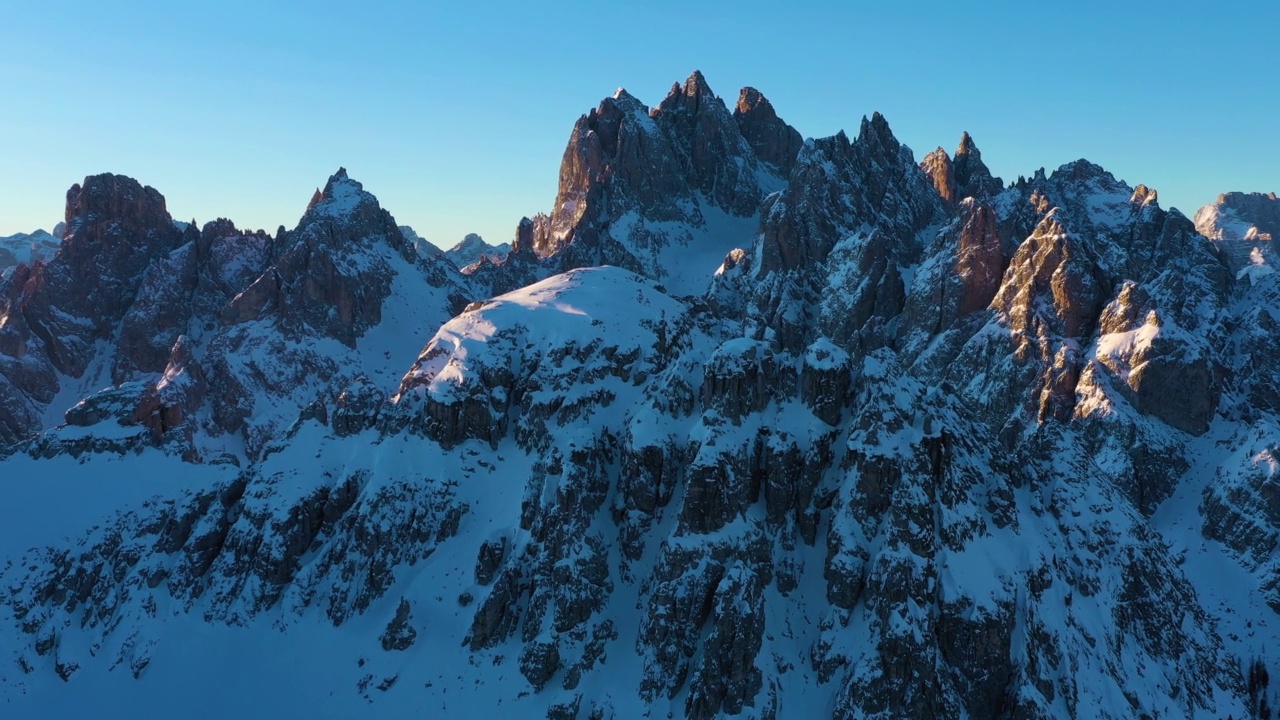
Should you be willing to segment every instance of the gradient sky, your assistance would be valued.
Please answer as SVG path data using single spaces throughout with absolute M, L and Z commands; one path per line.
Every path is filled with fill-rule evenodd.
M 1086 156 L 1128 182 L 1156 187 L 1162 203 L 1190 213 L 1223 191 L 1280 191 L 1280 78 L 1276 54 L 1280 11 L 1273 2 L 983 2 L 651 2 L 637 6 L 608 2 L 303 2 L 4 1 L 0 21 L 0 235 L 50 227 L 62 217 L 65 190 L 89 173 L 122 172 L 162 191 L 175 218 L 207 221 L 223 215 L 251 229 L 295 225 L 314 189 L 341 165 L 403 223 L 445 248 L 473 231 L 496 243 L 509 240 L 520 217 L 552 208 L 561 154 L 575 119 L 621 85 L 652 106 L 696 68 L 730 105 L 743 85 L 758 87 L 806 138 L 857 130 L 860 118 L 878 109 L 919 158 L 939 144 L 953 151 L 962 130 L 971 132 L 993 171 L 1007 180 Z

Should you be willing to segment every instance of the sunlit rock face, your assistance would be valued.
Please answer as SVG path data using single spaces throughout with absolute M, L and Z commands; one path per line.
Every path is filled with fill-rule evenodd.
M 561 164 L 558 190 L 550 215 L 533 218 L 533 232 L 528 242 L 515 241 L 512 258 L 501 267 L 477 270 L 472 275 L 497 295 L 557 272 L 605 264 L 623 267 L 658 281 L 674 294 L 700 295 L 726 252 L 751 244 L 764 196 L 785 186 L 801 144 L 800 134 L 780 119 L 767 99 L 758 91 L 745 87 L 733 109 L 714 93 L 701 73 L 696 71 L 683 83 L 676 83 L 662 101 L 651 108 L 622 88 L 579 119 L 572 130 Z M 521 248 L 539 258 L 521 257 Z
M 1274 253 L 1275 239 L 1280 236 L 1280 202 L 1274 192 L 1266 194 L 1233 192 L 1220 195 L 1216 201 L 1201 208 L 1194 217 L 1197 230 L 1214 241 L 1227 257 L 1235 270 L 1249 266 L 1269 264 Z
M 1280 669 L 1279 583 L 1280 277 L 1272 265 L 1275 196 L 1227 194 L 1191 219 L 1084 159 L 1005 185 L 988 170 L 972 137 L 918 159 L 877 112 L 855 134 L 802 140 L 758 90 L 746 87 L 730 109 L 696 72 L 653 108 L 620 90 L 574 124 L 552 210 L 520 221 L 505 258 L 482 257 L 462 271 L 411 235 L 343 170 L 317 191 L 294 229 L 267 236 L 222 220 L 179 232 L 155 192 L 117 178 L 74 191 L 63 249 L 48 265 L 18 266 L 2 287 L 0 417 L 10 435 L 0 469 L 69 484 L 82 477 L 176 478 L 135 502 L 105 506 L 94 527 L 68 526 L 69 538 L 0 566 L 0 629 L 16 675 L 0 675 L 6 700 L 75 692 L 82 678 L 131 698 L 187 675 L 237 691 L 247 675 L 310 688 L 271 661 L 299 644 L 326 679 L 323 697 L 289 698 L 299 711 L 352 713 L 413 708 L 447 715 L 573 718 L 643 717 L 1028 718 L 1251 717 L 1265 693 L 1256 667 Z M 56 286 L 79 262 L 101 265 L 92 306 Z M 105 377 L 49 419 L 46 410 L 81 365 Z M 234 678 L 201 662 L 226 647 L 241 659 Z

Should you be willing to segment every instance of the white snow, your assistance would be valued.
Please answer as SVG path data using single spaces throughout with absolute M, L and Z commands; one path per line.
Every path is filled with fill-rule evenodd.
M 328 193 L 312 208 L 312 212 L 337 218 L 344 218 L 349 216 L 361 203 L 372 202 L 376 203 L 376 199 L 369 193 L 363 190 L 359 183 L 349 179 L 343 175 L 333 177 L 330 184 L 326 189 Z

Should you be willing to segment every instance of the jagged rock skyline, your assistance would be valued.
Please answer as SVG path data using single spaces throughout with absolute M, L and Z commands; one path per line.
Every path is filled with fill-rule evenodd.
M 461 238 L 474 233 L 479 224 L 489 227 L 476 234 L 499 242 L 509 239 L 521 213 L 532 214 L 545 209 L 546 197 L 526 207 L 511 211 L 509 217 L 499 221 L 491 219 L 494 213 L 488 212 L 474 214 L 484 218 L 479 221 L 471 220 L 468 226 L 468 218 L 450 212 L 450 223 L 459 223 L 467 229 L 455 236 Z M 249 213 L 239 212 L 233 203 L 210 208 L 207 201 L 197 199 L 193 206 L 192 198 L 184 197 L 181 204 L 196 211 L 186 213 L 183 217 L 194 214 L 201 222 L 225 215 L 236 219 L 249 214 L 258 216 L 257 226 L 268 228 L 277 227 L 283 221 L 287 221 L 292 213 L 287 211 L 284 215 L 262 215 L 258 212 Z M 1038 164 L 1042 169 L 1050 167 L 1049 158 L 1030 153 L 1011 162 L 1000 138 L 985 138 L 984 143 L 989 151 L 993 148 L 999 151 L 1003 160 L 1003 172 L 1007 175 L 1006 180 L 1011 180 L 1021 174 L 1030 177 Z M 1180 192 L 1177 207 L 1189 216 L 1198 208 L 1212 199 L 1222 189 L 1210 188 L 1201 194 Z M 58 223 L 58 217 L 52 213 L 42 221 L 37 219 L 22 226 L 0 226 L 0 232 L 12 233 L 13 237 L 38 230 L 54 231 L 54 225 Z M 921 138 L 912 146 L 921 160 L 925 159 L 927 149 L 940 144 L 948 145 L 953 132 L 963 132 L 964 137 L 969 137 L 964 128 L 951 128 L 947 136 Z M 399 208 L 402 221 L 414 216 L 414 222 L 409 223 L 419 230 L 435 228 L 439 217 L 420 217 L 414 205 L 406 203 Z M 752 87 L 743 87 L 736 105 L 730 100 L 730 110 L 739 114 L 756 102 L 755 98 L 764 98 L 764 94 Z M 795 148 L 804 137 L 821 137 L 821 134 L 807 135 L 810 129 L 802 126 L 797 130 L 783 123 L 796 136 L 775 142 L 791 143 L 790 153 L 794 154 Z M 859 114 L 854 114 L 842 120 L 834 119 L 837 127 L 850 131 L 858 121 Z M 548 187 L 547 198 L 555 194 L 554 175 L 548 173 L 547 178 L 538 185 Z M 874 97 L 868 97 L 863 111 L 865 115 L 874 112 L 876 105 Z M 1156 187 L 1164 187 L 1159 176 L 1140 179 Z M 778 110 L 766 99 L 764 112 L 776 114 Z M 1108 157 L 1094 156 L 1092 160 L 1110 166 Z M 437 241 L 450 235 L 441 235 L 428 231 L 427 236 Z M 1259 189 L 1242 187 L 1234 190 L 1245 191 Z M 0 249 L 0 263 L 7 259 Z M 0 216 L 0 222 L 7 222 L 7 216 Z M 1170 206 L 1168 193 L 1166 193 L 1166 206 Z M 751 142 L 766 142 L 762 139 L 752 139 Z M 383 193 L 398 188 L 384 188 Z M 70 180 L 77 176 L 72 169 Z M 554 143 L 562 142 L 557 135 Z M 1271 188 L 1259 188 L 1266 193 Z M 282 200 L 279 204 L 286 205 L 291 204 Z M 787 109 L 783 107 L 781 111 L 784 115 Z M 1065 157 L 1061 161 L 1072 159 Z

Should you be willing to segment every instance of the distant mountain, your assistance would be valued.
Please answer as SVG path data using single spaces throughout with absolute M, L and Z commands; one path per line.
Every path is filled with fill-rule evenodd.
M 1160 206 L 1157 193 L 1082 159 L 1006 183 L 990 173 L 972 136 L 918 158 L 874 112 L 853 133 L 804 140 L 756 89 L 744 88 L 730 108 L 696 72 L 652 108 L 621 89 L 579 118 L 570 135 L 551 212 L 520 220 L 508 253 L 472 236 L 444 254 L 396 221 L 342 169 L 317 191 L 293 231 L 246 233 L 227 220 L 177 227 L 159 192 L 124 176 L 94 175 L 68 192 L 66 237 L 48 263 L 17 267 L 0 284 L 0 694 L 12 716 L 80 716 L 107 706 L 166 716 L 198 697 L 201 714 L 575 718 L 1261 718 L 1280 698 L 1267 679 L 1280 671 L 1280 289 L 1272 241 L 1280 226 L 1276 195 L 1228 193 L 1190 218 Z
M 20 263 L 30 264 L 37 260 L 47 260 L 51 258 L 60 244 L 59 238 L 43 230 L 37 230 L 29 234 L 22 233 L 5 237 L 0 237 L 0 273 L 8 272 L 10 268 Z
M 420 256 L 426 258 L 432 258 L 444 256 L 445 252 L 435 245 L 420 236 L 410 226 L 402 225 L 398 227 Z
M 1280 237 L 1280 200 L 1274 192 L 1266 194 L 1234 192 L 1220 195 L 1216 202 L 1202 207 L 1195 217 L 1195 223 L 1200 232 L 1214 241 L 1230 259 L 1233 267 L 1238 270 L 1253 266 L 1268 266 L 1273 263 L 1276 239 Z
M 477 262 L 483 257 L 498 262 L 503 261 L 512 248 L 510 244 L 491 245 L 485 242 L 481 236 L 473 233 L 465 236 L 464 240 L 447 250 L 443 255 L 460 268 L 465 268 Z

